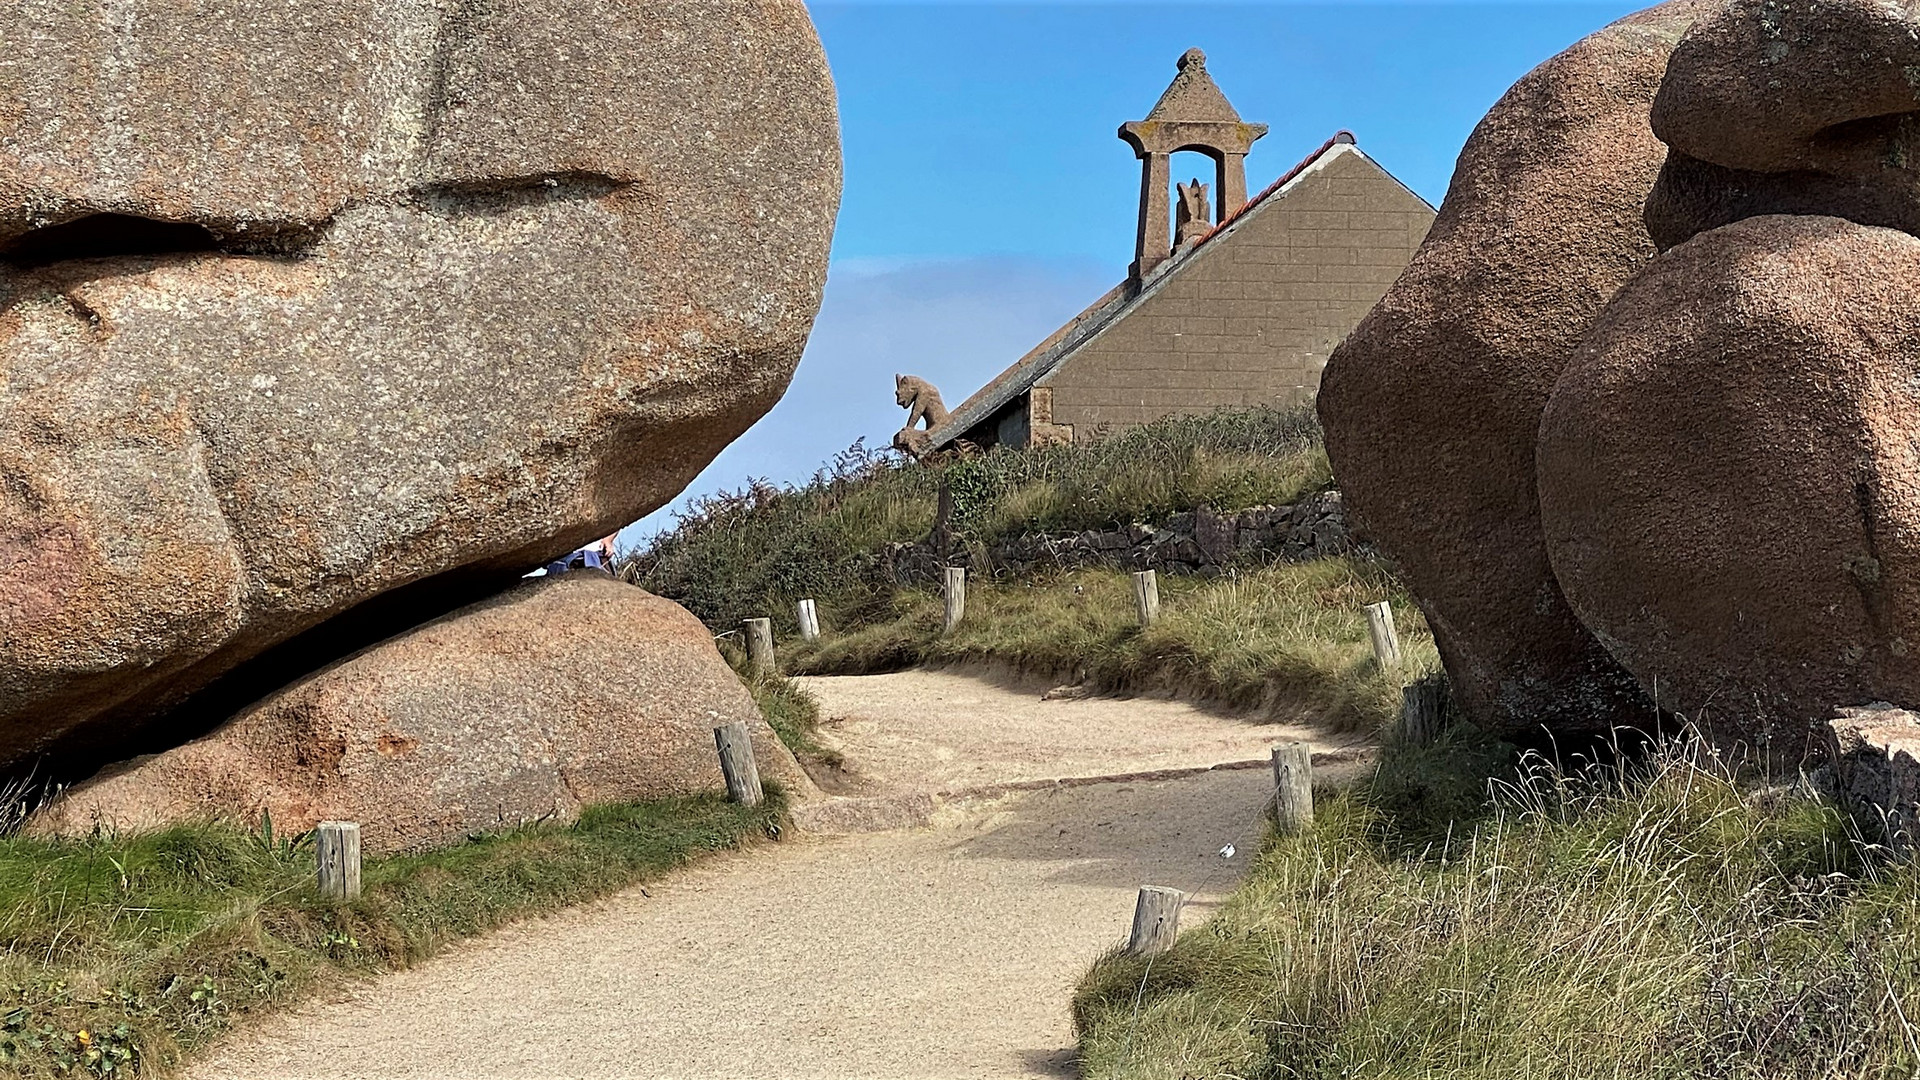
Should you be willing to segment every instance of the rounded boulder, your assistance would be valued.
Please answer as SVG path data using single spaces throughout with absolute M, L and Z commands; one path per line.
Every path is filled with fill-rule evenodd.
M 586 805 L 725 791 L 712 729 L 738 721 L 748 724 L 761 775 L 803 794 L 811 785 L 720 655 L 709 630 L 682 607 L 602 574 L 589 572 L 539 579 L 370 648 L 265 699 L 211 734 L 168 751 L 117 765 L 66 792 L 30 822 L 40 833 L 83 834 L 93 829 L 142 830 L 217 817 L 253 824 L 266 811 L 279 831 L 301 832 L 324 820 L 358 821 L 371 851 L 401 851 L 444 845 L 474 834 L 545 820 L 572 821 Z
M 1619 292 L 1559 380 L 1542 420 L 1538 453 L 1541 518 L 1554 570 L 1572 609 L 1659 704 L 1723 738 L 1790 760 L 1821 753 L 1834 709 L 1867 701 L 1920 701 L 1920 369 L 1920 327 L 1912 302 L 1920 287 L 1920 238 L 1828 217 L 1769 215 L 1705 232 L 1656 259 Z

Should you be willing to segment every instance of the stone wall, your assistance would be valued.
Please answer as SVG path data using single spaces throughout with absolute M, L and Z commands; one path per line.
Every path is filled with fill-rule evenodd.
M 1325 491 L 1288 506 L 1268 506 L 1218 514 L 1206 507 L 1173 515 L 1158 525 L 1138 523 L 1119 528 L 1055 534 L 1029 534 L 996 542 L 982 550 L 980 546 L 954 541 L 948 557 L 943 559 L 932 541 L 892 545 L 881 562 L 882 576 L 900 585 L 937 584 L 943 566 L 961 566 L 977 572 L 1014 575 L 1098 566 L 1130 570 L 1154 569 L 1169 573 L 1218 577 L 1230 567 L 1260 565 L 1278 561 L 1299 562 L 1346 553 L 1355 548 L 1338 491 Z

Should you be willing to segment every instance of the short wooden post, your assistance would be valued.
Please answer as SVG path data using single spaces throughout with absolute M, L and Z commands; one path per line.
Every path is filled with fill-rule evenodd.
M 1312 765 L 1310 747 L 1298 742 L 1275 746 L 1271 752 L 1275 784 L 1275 821 L 1282 831 L 1293 832 L 1309 829 L 1313 821 Z
M 944 572 L 945 616 L 944 621 L 945 632 L 951 632 L 956 629 L 964 616 L 966 588 L 966 569 L 958 567 L 945 567 Z
M 1133 573 L 1132 578 L 1137 617 L 1141 627 L 1150 626 L 1157 617 L 1159 609 L 1159 597 L 1157 585 L 1157 574 L 1153 569 Z
M 319 891 L 323 897 L 338 900 L 353 900 L 362 894 L 360 825 L 352 822 L 326 821 L 316 826 L 315 845 Z
M 1374 654 L 1381 667 L 1389 669 L 1398 667 L 1401 662 L 1401 651 L 1394 625 L 1393 612 L 1389 602 L 1383 601 L 1365 608 Z
M 771 621 L 768 617 L 743 620 L 751 669 L 755 675 L 767 675 L 776 672 L 776 663 Z
M 1411 746 L 1429 746 L 1437 740 L 1445 724 L 1446 685 L 1437 678 L 1427 678 L 1403 687 L 1403 708 L 1401 718 L 1401 740 Z
M 1139 889 L 1129 940 L 1125 951 L 1133 955 L 1149 955 L 1162 953 L 1172 948 L 1177 938 L 1179 915 L 1187 895 L 1177 889 L 1155 886 L 1144 886 Z
M 808 642 L 818 641 L 820 634 L 816 604 L 813 599 L 802 599 L 795 605 L 802 638 Z
M 749 730 L 743 721 L 714 728 L 714 735 L 729 798 L 733 802 L 751 806 L 762 802 L 764 795 L 749 735 Z

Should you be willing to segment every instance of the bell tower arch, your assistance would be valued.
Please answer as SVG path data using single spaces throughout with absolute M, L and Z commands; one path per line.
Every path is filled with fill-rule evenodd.
M 1267 125 L 1244 123 L 1207 72 L 1205 54 L 1198 48 L 1188 50 L 1178 61 L 1178 74 L 1145 119 L 1122 124 L 1119 133 L 1143 163 L 1139 227 L 1132 277 L 1137 282 L 1170 257 L 1174 249 L 1171 231 L 1171 154 L 1196 150 L 1215 162 L 1215 212 L 1211 224 L 1218 224 L 1246 204 L 1245 159 L 1253 143 L 1267 133 Z

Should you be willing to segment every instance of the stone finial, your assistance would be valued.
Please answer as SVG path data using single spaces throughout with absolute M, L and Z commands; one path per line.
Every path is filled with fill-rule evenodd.
M 1191 68 L 1205 69 L 1206 57 L 1204 51 L 1196 47 L 1188 50 L 1183 54 L 1177 63 L 1178 70 L 1184 72 Z
M 1208 186 L 1195 178 L 1191 182 L 1177 185 L 1175 250 L 1182 249 L 1204 237 L 1212 228 L 1209 211 Z

